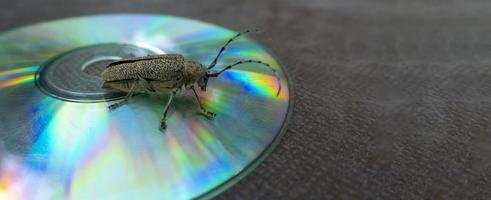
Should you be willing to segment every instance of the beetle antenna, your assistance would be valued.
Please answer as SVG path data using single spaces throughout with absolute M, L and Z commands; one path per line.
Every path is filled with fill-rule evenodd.
M 233 64 L 227 66 L 219 71 L 208 75 L 208 77 L 217 77 L 222 73 L 227 70 L 230 69 L 235 66 L 247 63 L 256 63 L 261 64 L 267 67 L 273 72 L 275 77 L 276 77 L 278 84 L 278 90 L 276 95 L 277 97 L 280 93 L 282 88 L 281 85 L 280 79 L 275 69 L 274 69 L 267 63 L 257 60 L 246 60 L 244 61 L 239 61 Z
M 228 40 L 223 47 L 222 47 L 217 55 L 210 65 L 209 64 L 208 69 L 211 69 L 216 65 L 217 61 L 221 55 L 226 49 L 229 44 L 234 40 L 240 36 L 242 35 L 250 32 L 250 30 L 246 30 L 246 31 L 241 32 L 237 34 L 233 37 Z

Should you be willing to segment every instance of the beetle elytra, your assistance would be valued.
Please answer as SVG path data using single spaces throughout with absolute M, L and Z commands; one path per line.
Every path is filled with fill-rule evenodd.
M 156 55 L 141 57 L 135 57 L 116 61 L 108 65 L 106 69 L 101 74 L 103 81 L 103 88 L 110 89 L 127 93 L 123 99 L 109 106 L 109 110 L 111 111 L 127 103 L 133 95 L 140 93 L 165 92 L 171 91 L 170 96 L 165 105 L 163 116 L 160 123 L 161 130 L 166 129 L 166 119 L 170 104 L 177 92 L 183 89 L 192 90 L 194 94 L 202 112 L 210 119 L 216 116 L 216 114 L 208 111 L 204 108 L 194 87 L 196 84 L 202 91 L 206 91 L 208 80 L 210 78 L 217 77 L 225 71 L 239 65 L 247 63 L 256 63 L 267 67 L 272 71 L 278 82 L 278 86 L 277 97 L 281 91 L 281 86 L 280 79 L 275 70 L 267 63 L 257 60 L 243 60 L 227 66 L 218 71 L 212 71 L 221 55 L 230 43 L 243 34 L 250 32 L 244 31 L 229 39 L 220 50 L 210 65 L 206 66 L 197 62 L 187 59 L 183 56 L 178 54 L 170 54 Z

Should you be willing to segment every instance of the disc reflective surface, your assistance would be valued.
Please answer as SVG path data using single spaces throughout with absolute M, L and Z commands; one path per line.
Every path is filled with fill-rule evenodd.
M 270 63 L 280 77 L 282 90 L 277 97 L 278 83 L 271 70 L 256 64 L 246 64 L 223 73 L 220 77 L 209 79 L 207 91 L 198 93 L 204 106 L 218 115 L 211 120 L 199 114 L 200 110 L 192 91 L 183 91 L 175 98 L 171 106 L 167 121 L 168 126 L 164 133 L 158 129 L 168 94 L 144 94 L 133 97 L 129 103 L 110 113 L 106 107 L 116 101 L 75 102 L 60 98 L 40 89 L 37 83 L 37 73 L 55 58 L 77 49 L 104 44 L 126 44 L 141 47 L 153 53 L 177 53 L 206 65 L 210 63 L 224 43 L 237 33 L 212 24 L 177 17 L 154 15 L 103 15 L 97 16 L 73 18 L 38 24 L 17 29 L 0 35 L 0 142 L 0 199 L 182 199 L 202 197 L 229 186 L 257 164 L 274 145 L 285 128 L 285 122 L 290 111 L 290 88 L 286 77 L 278 63 L 264 48 L 247 37 L 241 37 L 232 43 L 213 70 L 217 71 L 227 65 L 240 60 L 259 60 Z M 55 78 L 69 81 L 73 79 L 54 73 Z M 93 74 L 91 80 L 100 78 Z M 73 85 L 84 85 L 83 81 Z

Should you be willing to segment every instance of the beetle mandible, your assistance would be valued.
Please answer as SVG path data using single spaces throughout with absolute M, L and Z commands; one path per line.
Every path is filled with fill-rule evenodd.
M 221 73 L 238 65 L 246 63 L 256 63 L 267 67 L 272 70 L 278 82 L 278 90 L 276 95 L 278 96 L 281 90 L 281 86 L 280 79 L 273 68 L 267 63 L 257 60 L 243 60 L 227 66 L 218 71 L 212 71 L 221 55 L 230 43 L 240 36 L 251 31 L 248 30 L 237 34 L 228 40 L 208 67 L 202 64 L 185 58 L 184 56 L 177 54 L 170 54 L 156 55 L 141 57 L 135 57 L 116 61 L 108 65 L 106 69 L 101 74 L 103 81 L 103 88 L 110 89 L 127 93 L 123 99 L 109 106 L 109 110 L 111 111 L 127 103 L 133 95 L 140 93 L 165 92 L 171 91 L 170 97 L 165 105 L 163 116 L 160 123 L 161 130 L 166 129 L 166 117 L 171 103 L 177 92 L 183 89 L 192 90 L 200 107 L 201 111 L 207 118 L 211 119 L 217 115 L 208 111 L 204 108 L 194 87 L 196 84 L 202 91 L 206 91 L 208 79 L 214 77 L 218 77 Z

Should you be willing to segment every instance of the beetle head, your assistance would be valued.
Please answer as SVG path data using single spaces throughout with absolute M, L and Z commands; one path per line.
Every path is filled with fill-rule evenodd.
M 209 70 L 201 64 L 193 61 L 186 61 L 185 67 L 185 71 L 188 82 L 187 80 L 186 84 L 192 84 L 197 83 L 198 87 L 200 87 L 202 91 L 206 91 L 206 90 L 208 79 Z
M 208 76 L 206 75 L 204 76 L 202 76 L 197 82 L 198 86 L 200 87 L 202 91 L 206 91 L 208 80 Z

